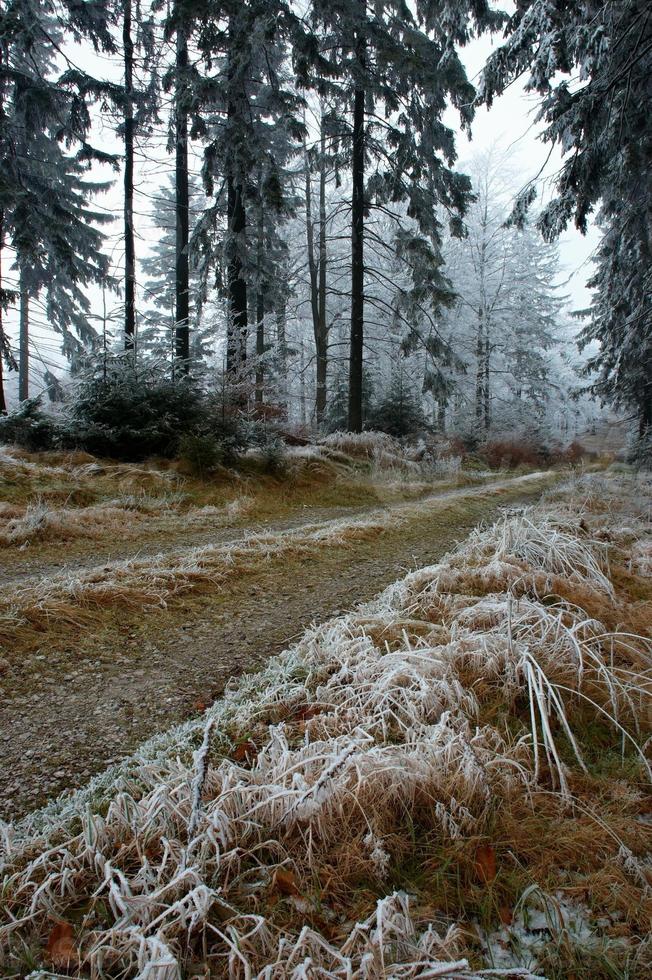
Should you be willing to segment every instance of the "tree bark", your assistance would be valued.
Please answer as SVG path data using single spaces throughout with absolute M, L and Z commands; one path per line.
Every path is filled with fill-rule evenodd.
M 284 295 L 276 311 L 276 335 L 277 347 L 281 377 L 285 386 L 280 402 L 283 411 L 283 415 L 286 420 L 288 415 L 287 392 L 287 353 L 286 320 L 287 315 L 286 304 L 286 299 Z
M 310 170 L 307 149 L 304 145 L 305 161 L 305 191 L 307 252 L 310 288 L 310 300 L 314 334 L 316 340 L 318 329 L 318 318 L 319 314 L 318 305 L 317 268 L 315 259 L 314 240 L 314 228 L 312 218 L 312 191 Z
M 446 434 L 446 415 L 447 409 L 446 402 L 442 400 L 437 400 L 437 427 L 438 433 L 442 436 Z
M 325 230 L 325 178 L 323 158 L 320 167 L 320 190 L 319 259 L 315 255 L 314 228 L 312 217 L 312 186 L 308 156 L 306 151 L 305 158 L 306 238 L 310 288 L 310 301 L 316 353 L 316 374 L 315 415 L 316 425 L 320 426 L 323 420 L 326 401 L 326 386 L 327 342 L 325 322 L 325 261 L 326 257 Z
M 303 429 L 307 424 L 306 392 L 305 377 L 305 356 L 303 339 L 301 339 L 300 344 L 300 423 Z
M 2 252 L 4 240 L 4 212 L 0 209 L 0 415 L 6 414 L 7 410 L 6 399 L 4 387 L 4 361 L 6 342 L 4 332 L 3 319 L 4 309 L 2 293 Z
M 242 380 L 246 361 L 248 333 L 247 286 L 243 273 L 242 251 L 244 247 L 247 223 L 246 207 L 244 197 L 245 188 L 243 174 L 238 172 L 232 155 L 227 174 L 227 211 L 229 256 L 227 273 L 228 281 L 229 321 L 227 329 L 227 347 L 226 370 L 233 381 Z M 232 132 L 236 130 L 243 108 L 241 103 L 246 93 L 235 91 L 235 64 L 230 62 L 227 72 L 228 83 L 227 112 L 229 125 Z M 229 24 L 229 36 L 231 50 L 235 51 L 237 42 L 232 23 Z
M 479 262 L 480 296 L 479 300 L 476 357 L 477 359 L 476 368 L 475 416 L 479 425 L 483 425 L 486 430 L 489 426 L 489 338 L 485 279 L 487 259 L 488 200 L 486 195 L 481 220 L 481 230 L 482 238 L 479 251 Z
M 318 289 L 318 342 L 316 346 L 316 420 L 318 427 L 323 423 L 327 399 L 328 336 L 326 303 L 327 265 L 326 224 L 326 169 L 324 120 L 322 115 L 321 129 L 319 196 L 319 247 L 318 270 L 319 274 Z
M 639 422 L 639 437 L 643 438 L 648 432 L 652 432 L 652 379 L 648 379 L 643 393 L 643 397 L 639 404 L 638 420 Z
M 480 310 L 478 318 L 476 349 L 476 374 L 475 397 L 475 416 L 478 423 L 481 423 L 483 415 L 484 393 L 484 332 L 482 310 Z
M 2 287 L 2 253 L 4 242 L 4 210 L 0 208 L 0 414 L 6 414 L 7 408 L 4 386 L 4 360 L 6 351 L 8 351 L 8 346 L 4 332 L 3 319 L 4 309 Z M 3 83 L 0 82 L 0 118 L 4 112 L 4 90 Z M 0 69 L 2 69 L 5 58 L 5 45 L 0 42 Z
M 256 370 L 255 401 L 257 405 L 262 405 L 264 398 L 264 376 L 263 359 L 265 351 L 265 326 L 264 322 L 265 310 L 265 300 L 262 281 L 263 273 L 264 245 L 264 214 L 262 196 L 262 173 L 259 173 L 259 187 L 260 191 L 258 204 L 259 208 L 257 235 L 257 278 L 256 301 Z
M 133 210 L 134 186 L 134 129 L 133 100 L 133 64 L 134 48 L 132 36 L 132 0 L 125 0 L 123 10 L 123 41 L 125 100 L 124 125 L 125 153 L 124 186 L 124 229 L 125 251 L 125 301 L 124 344 L 126 352 L 135 350 L 136 334 L 136 320 L 135 287 L 136 279 Z
M 364 36 L 360 29 L 357 34 L 355 53 L 360 75 L 355 86 L 353 114 L 352 179 L 352 216 L 351 315 L 348 427 L 351 432 L 362 432 L 363 345 L 364 341 L 364 204 L 365 92 L 361 76 L 366 64 L 366 46 Z M 359 0 L 363 16 L 366 8 L 365 0 Z
M 484 381 L 483 394 L 484 398 L 483 411 L 484 429 L 488 432 L 491 425 L 490 367 L 490 351 L 489 328 L 488 320 L 485 317 L 485 334 L 483 358 L 484 372 Z
M 175 306 L 175 352 L 182 371 L 187 374 L 189 370 L 190 345 L 189 340 L 189 194 L 188 171 L 188 129 L 186 92 L 188 60 L 188 48 L 185 24 L 179 24 L 177 28 L 176 43 L 175 137 L 176 145 L 176 259 Z
M 26 282 L 26 278 L 24 269 L 21 264 L 20 272 L 19 287 L 20 298 L 19 353 L 19 400 L 23 401 L 29 398 L 29 293 Z
M 231 174 L 227 180 L 227 206 L 228 222 L 231 238 L 231 253 L 228 272 L 229 318 L 226 372 L 236 379 L 241 376 L 246 360 L 248 325 L 247 302 L 247 288 L 243 273 L 243 266 L 240 252 L 246 230 L 246 213 L 241 184 Z
M 257 357 L 256 368 L 256 379 L 255 402 L 260 405 L 264 402 L 264 375 L 263 358 L 265 351 L 265 340 L 264 317 L 265 313 L 264 304 L 264 297 L 262 293 L 258 292 L 257 297 L 256 318 L 257 316 L 256 335 L 256 353 Z

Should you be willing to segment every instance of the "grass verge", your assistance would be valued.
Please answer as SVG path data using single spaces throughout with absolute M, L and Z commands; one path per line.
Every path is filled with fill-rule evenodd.
M 474 977 L 484 975 L 570 977 L 646 977 L 651 965 L 648 923 L 652 911 L 649 834 L 650 641 L 633 633 L 628 617 L 633 582 L 642 595 L 649 586 L 635 560 L 649 536 L 650 485 L 623 480 L 574 484 L 551 500 L 476 533 L 444 561 L 410 575 L 355 612 L 312 630 L 260 674 L 240 680 L 204 716 L 148 743 L 128 762 L 93 781 L 88 788 L 4 830 L 2 946 L 8 973 L 46 966 L 83 976 L 194 975 L 202 971 L 233 977 Z M 612 630 L 585 607 L 592 603 L 620 625 Z M 629 575 L 627 592 L 619 586 L 618 571 Z
M 183 548 L 148 557 L 113 562 L 76 572 L 65 572 L 0 590 L 0 641 L 17 655 L 46 632 L 72 630 L 91 625 L 104 610 L 161 608 L 189 593 L 219 589 L 232 577 L 251 574 L 271 561 L 309 555 L 320 549 L 337 547 L 376 536 L 421 520 L 431 512 L 464 508 L 469 501 L 483 501 L 513 494 L 517 490 L 534 491 L 545 487 L 558 478 L 556 474 L 542 473 L 522 476 L 485 486 L 456 491 L 372 512 L 360 518 L 328 521 L 279 533 L 252 535 L 236 543 Z

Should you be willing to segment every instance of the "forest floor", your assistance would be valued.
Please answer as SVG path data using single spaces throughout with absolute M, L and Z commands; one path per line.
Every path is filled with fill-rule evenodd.
M 437 491 L 344 518 L 212 546 L 179 549 L 176 539 L 165 554 L 58 573 L 44 583 L 24 578 L 9 608 L 0 594 L 0 634 L 7 638 L 7 675 L 15 680 L 13 739 L 26 728 L 33 742 L 7 758 L 33 787 L 48 774 L 48 755 L 37 755 L 42 741 L 71 786 L 84 768 L 99 775 L 12 825 L 0 823 L 0 975 L 192 978 L 403 978 L 561 980 L 647 980 L 652 970 L 652 727 L 652 480 L 616 467 L 604 474 L 537 473 Z M 218 698 L 228 674 L 236 678 Z
M 0 816 L 13 820 L 61 792 L 83 785 L 89 777 L 132 752 L 145 739 L 204 710 L 223 690 L 229 678 L 263 665 L 312 623 L 318 623 L 369 598 L 408 570 L 432 563 L 480 522 L 492 520 L 501 506 L 532 500 L 559 478 L 559 472 L 475 480 L 476 485 L 455 487 L 450 480 L 393 487 L 376 482 L 372 492 L 349 480 L 346 492 L 311 487 L 279 504 L 280 491 L 238 504 L 203 504 L 201 483 L 191 484 L 192 508 L 161 514 L 148 498 L 154 512 L 104 526 L 115 487 L 105 488 L 102 503 L 87 490 L 88 481 L 65 472 L 43 473 L 25 458 L 26 479 L 6 468 L 6 498 L 13 494 L 15 513 L 5 538 L 26 536 L 25 488 L 37 486 L 41 512 L 36 514 L 36 532 L 21 546 L 6 540 L 0 584 Z M 135 480 L 136 468 L 122 467 L 120 479 Z M 71 511 L 71 487 L 76 478 L 77 500 Z M 95 472 L 95 481 L 113 476 Z

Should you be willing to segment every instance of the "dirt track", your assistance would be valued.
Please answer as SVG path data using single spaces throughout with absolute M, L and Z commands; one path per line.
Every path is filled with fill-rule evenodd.
M 55 642 L 45 632 L 41 648 L 0 676 L 0 817 L 12 820 L 64 790 L 84 784 L 90 776 L 131 752 L 142 740 L 199 711 L 220 694 L 230 677 L 255 668 L 285 647 L 310 623 L 318 622 L 369 598 L 412 568 L 434 563 L 478 522 L 494 518 L 500 507 L 536 499 L 547 479 L 531 482 L 517 477 L 502 484 L 500 495 L 486 498 L 481 487 L 445 494 L 436 508 L 423 508 L 399 528 L 390 528 L 374 539 L 355 541 L 344 547 L 324 546 L 311 558 L 278 558 L 208 594 L 186 596 L 168 608 L 146 613 L 115 610 L 96 627 Z M 351 508 L 350 516 L 358 516 L 360 508 Z

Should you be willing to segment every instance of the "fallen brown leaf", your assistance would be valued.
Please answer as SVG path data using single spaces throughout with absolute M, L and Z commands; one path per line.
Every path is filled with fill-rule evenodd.
M 475 873 L 479 880 L 485 883 L 491 882 L 496 876 L 497 871 L 496 856 L 494 848 L 489 844 L 481 844 L 476 848 L 474 867 Z
M 252 740 L 246 740 L 237 745 L 231 755 L 231 757 L 235 762 L 252 761 L 258 755 L 258 748 Z
M 511 909 L 507 906 L 501 906 L 499 909 L 499 916 L 502 924 L 508 926 L 512 924 L 513 918 L 513 914 Z
M 290 870 L 280 868 L 274 873 L 273 887 L 282 894 L 286 895 L 299 896 L 301 893 L 296 881 L 296 875 Z
M 320 705 L 309 704 L 300 706 L 292 715 L 292 720 L 301 721 L 305 721 L 310 719 L 321 713 L 323 709 Z
M 64 921 L 56 922 L 49 935 L 46 950 L 49 959 L 52 966 L 58 969 L 67 969 L 79 966 L 79 954 L 74 942 L 74 934 L 72 925 Z

